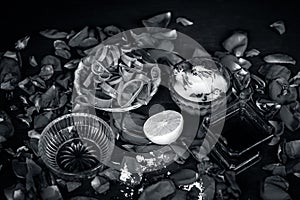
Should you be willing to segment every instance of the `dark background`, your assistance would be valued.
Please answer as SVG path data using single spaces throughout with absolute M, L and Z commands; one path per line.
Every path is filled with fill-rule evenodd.
M 182 16 L 186 17 L 194 22 L 193 26 L 185 27 L 176 25 L 176 29 L 181 32 L 193 38 L 206 48 L 209 52 L 213 52 L 217 50 L 222 50 L 221 42 L 235 30 L 243 30 L 247 31 L 249 38 L 249 44 L 248 48 L 257 48 L 262 52 L 261 56 L 271 53 L 280 52 L 286 53 L 292 56 L 298 61 L 300 60 L 300 51 L 299 40 L 300 30 L 298 21 L 300 13 L 298 7 L 292 1 L 277 1 L 255 0 L 249 1 L 227 0 L 193 1 L 186 0 L 166 1 L 144 1 L 132 0 L 128 1 L 114 0 L 109 1 L 83 0 L 76 0 L 72 1 L 41 1 L 34 3 L 12 1 L 1 5 L 0 18 L 0 51 L 4 51 L 13 47 L 16 41 L 24 36 L 33 34 L 45 29 L 52 28 L 69 31 L 72 29 L 79 30 L 87 25 L 104 27 L 104 26 L 113 24 L 124 29 L 142 27 L 141 20 L 162 12 L 171 11 L 173 16 L 172 20 L 173 26 L 177 17 Z M 259 199 L 259 185 L 263 179 L 267 174 L 261 170 L 261 166 L 269 163 L 276 162 L 276 148 L 266 146 L 263 157 L 263 161 L 237 177 L 243 193 L 241 198 L 247 200 Z M 268 26 L 278 19 L 285 20 L 287 33 L 280 35 Z M 300 199 L 300 192 L 297 188 L 299 183 L 294 177 L 289 177 L 290 183 L 290 193 L 294 199 Z M 291 71 L 299 71 L 298 65 Z

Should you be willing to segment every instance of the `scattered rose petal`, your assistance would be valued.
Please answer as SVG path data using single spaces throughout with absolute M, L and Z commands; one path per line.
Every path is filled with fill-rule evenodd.
M 98 36 L 101 42 L 105 40 L 107 37 L 105 33 L 104 32 L 101 27 L 96 27 L 96 28 L 98 32 Z
M 300 159 L 298 159 L 300 158 L 289 161 L 286 165 L 286 170 L 287 174 L 291 174 L 298 173 L 300 172 Z
M 144 190 L 138 199 L 139 200 L 145 200 L 162 199 L 174 193 L 176 190 L 174 185 L 173 182 L 172 182 L 168 180 L 165 180 L 161 181 L 149 186 L 145 189 Z
M 77 68 L 80 61 L 80 59 L 75 59 L 73 60 L 72 60 L 68 62 L 65 64 L 64 63 L 64 68 L 69 69 L 76 69 Z
M 67 36 L 66 37 L 67 41 L 68 40 L 73 37 L 76 33 L 76 31 L 75 30 L 71 30 Z
M 203 192 L 201 190 L 201 194 L 202 192 L 203 194 L 205 200 L 206 199 L 214 199 L 216 184 L 214 178 L 207 175 L 202 175 L 200 179 L 202 180 L 202 185 L 203 183 L 202 187 L 204 190 Z
M 29 132 L 28 130 L 28 137 L 32 138 L 37 139 L 39 140 L 41 136 L 41 134 L 34 130 L 30 130 Z
M 34 56 L 30 56 L 29 59 L 29 63 L 32 67 L 36 67 L 38 64 Z
M 66 185 L 68 192 L 71 192 L 78 188 L 82 185 L 81 182 L 69 181 L 71 182 L 66 182 Z
M 284 124 L 283 122 L 273 121 L 272 120 L 268 122 L 274 127 L 273 136 L 274 134 L 274 136 L 271 141 L 268 145 L 273 146 L 278 144 L 281 139 L 281 137 L 280 137 L 284 132 Z
M 222 43 L 224 48 L 228 51 L 234 53 L 234 55 L 237 57 L 242 57 L 247 47 L 248 43 L 248 38 L 246 33 L 244 32 L 238 31 L 234 33 Z
M 299 113 L 300 113 L 299 109 L 295 110 L 293 107 L 293 105 L 289 104 L 291 105 L 283 105 L 280 110 L 280 117 L 283 122 L 288 129 L 292 131 L 294 131 L 300 128 L 300 118 Z
M 52 65 L 53 68 L 55 72 L 60 71 L 62 70 L 61 65 L 61 61 L 56 57 L 52 55 L 48 55 L 44 57 L 43 58 L 41 61 L 41 66 L 48 65 Z
M 238 60 L 240 65 L 241 65 L 241 67 L 245 69 L 249 69 L 252 65 L 253 64 L 249 61 L 243 58 L 239 58 Z
M 1 89 L 6 90 L 14 90 L 20 80 L 21 76 L 21 71 L 18 62 L 11 58 L 5 57 L 3 57 L 0 61 L 0 79 Z
M 193 170 L 189 169 L 181 169 L 181 170 L 171 175 L 170 178 L 174 181 L 175 185 L 179 186 L 184 185 L 188 185 L 194 183 L 199 177 L 198 173 Z
M 110 185 L 108 181 L 105 179 L 101 177 L 96 176 L 91 182 L 91 185 L 96 192 L 97 190 L 97 193 L 101 194 L 105 192 L 109 189 Z
M 284 34 L 286 30 L 284 22 L 281 20 L 279 20 L 275 22 L 271 24 L 270 23 L 270 27 L 276 29 L 280 35 Z
M 226 55 L 222 57 L 220 61 L 222 65 L 223 65 L 227 68 L 232 72 L 233 72 L 237 71 L 241 69 L 241 65 L 239 63 L 239 59 L 232 55 Z
M 289 159 L 296 159 L 300 158 L 300 140 L 296 140 L 292 141 L 286 142 L 283 144 L 284 152 Z
M 286 176 L 286 168 L 283 164 L 279 163 L 275 163 L 273 164 L 269 164 L 263 167 L 263 170 L 269 171 L 274 175 L 278 175 L 283 177 Z
M 15 49 L 17 50 L 21 50 L 26 48 L 29 40 L 30 38 L 30 36 L 25 36 L 25 37 L 17 41 L 15 45 Z
M 35 130 L 39 130 L 39 131 L 46 127 L 46 125 L 48 125 L 51 121 L 53 113 L 50 111 L 48 112 L 42 113 L 34 117 L 34 128 Z
M 22 81 L 18 83 L 18 86 L 24 91 L 28 94 L 31 95 L 35 92 L 35 88 L 31 83 L 31 79 L 29 78 L 27 78 Z
M 278 103 L 283 104 L 285 104 L 293 102 L 297 99 L 298 94 L 297 93 L 297 89 L 289 86 L 289 85 L 288 81 L 284 78 L 278 78 L 270 82 L 269 87 L 269 94 L 270 98 Z
M 40 32 L 41 35 L 47 38 L 52 39 L 62 39 L 67 38 L 65 37 L 69 34 L 65 32 L 64 32 L 54 29 L 47 29 L 45 30 Z
M 71 50 L 69 46 L 67 45 L 65 41 L 61 40 L 55 40 L 53 43 L 54 48 L 57 49 L 62 49 Z
M 56 49 L 55 51 L 55 55 L 68 60 L 69 59 L 71 58 L 71 54 L 70 51 L 69 51 L 65 49 Z
M 182 17 L 178 17 L 176 20 L 176 23 L 182 24 L 184 26 L 188 26 L 193 25 L 193 22 L 189 20 L 186 18 Z
M 273 80 L 279 78 L 285 78 L 287 81 L 290 78 L 291 72 L 289 69 L 284 66 L 275 64 L 265 64 L 260 67 L 258 72 L 263 75 L 264 75 L 266 80 Z
M 70 73 L 66 73 L 64 74 L 60 74 L 58 77 L 57 75 L 56 82 L 57 83 L 62 87 L 65 89 L 68 89 L 69 84 L 72 82 L 72 77 Z
M 8 51 L 7 51 L 1 56 L 3 57 L 10 58 L 16 61 L 17 62 L 19 62 L 18 57 L 16 52 Z
M 286 54 L 278 53 L 274 53 L 276 54 L 271 54 L 264 57 L 263 60 L 268 63 L 283 64 L 289 64 L 294 65 L 296 64 L 296 60 L 290 56 Z
M 121 30 L 117 27 L 113 25 L 112 25 L 105 27 L 103 30 L 104 33 L 110 37 L 117 34 L 121 32 Z
M 17 159 L 13 159 L 12 162 L 12 167 L 13 171 L 16 176 L 17 177 L 23 179 L 25 179 L 26 175 L 28 170 L 27 171 L 27 166 L 26 162 L 18 161 Z
M 44 65 L 44 67 L 43 65 L 39 74 L 40 77 L 45 80 L 49 80 L 53 75 L 54 74 L 54 70 L 52 65 Z
M 258 56 L 260 53 L 260 51 L 256 49 L 252 49 L 245 52 L 245 54 L 246 57 L 251 57 Z
M 146 20 L 142 20 L 143 25 L 149 29 L 147 30 L 152 30 L 151 27 L 156 28 L 154 27 L 159 27 L 166 28 L 169 24 L 171 20 L 171 12 L 165 12 L 167 13 L 163 13 L 150 18 Z
M 177 31 L 175 30 L 169 30 L 171 31 L 163 32 L 158 32 L 152 35 L 152 37 L 157 38 L 155 39 L 160 39 L 165 40 L 163 39 L 170 40 L 175 40 L 177 37 Z
M 69 43 L 69 46 L 73 47 L 88 48 L 97 45 L 99 42 L 97 38 L 95 30 L 91 29 L 87 26 L 84 27 L 84 28 L 70 39 L 68 45 Z
M 265 200 L 291 200 L 291 198 L 287 191 L 289 187 L 289 185 L 287 181 L 283 178 L 279 176 L 270 176 L 272 177 L 267 177 L 264 182 L 261 193 L 261 197 Z
M 63 199 L 59 189 L 58 186 L 54 185 L 52 185 L 42 189 L 40 193 L 41 197 L 44 200 L 44 199 L 51 200 L 49 199 L 53 200 L 55 199 L 56 200 L 61 200 Z
M 35 77 L 30 77 L 31 83 L 35 86 L 42 89 L 46 89 L 47 85 L 46 87 L 46 83 L 41 77 L 37 76 L 33 76 Z

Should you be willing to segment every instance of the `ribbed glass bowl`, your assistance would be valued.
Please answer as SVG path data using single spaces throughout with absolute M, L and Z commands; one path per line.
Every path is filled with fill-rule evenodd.
M 56 119 L 46 126 L 41 135 L 38 147 L 39 151 L 39 154 L 46 165 L 48 167 L 58 176 L 62 178 L 72 180 L 90 178 L 94 176 L 103 169 L 106 163 L 110 160 L 115 144 L 114 134 L 110 126 L 105 121 L 98 117 L 87 113 L 73 113 L 62 116 Z

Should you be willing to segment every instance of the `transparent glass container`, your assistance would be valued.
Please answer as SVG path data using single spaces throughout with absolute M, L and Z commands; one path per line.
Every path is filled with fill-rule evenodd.
M 237 99 L 228 106 L 226 110 L 221 112 L 226 112 L 226 114 L 220 112 L 220 115 L 216 114 L 214 118 L 206 117 L 203 121 L 200 129 L 211 137 L 218 140 L 214 147 L 210 153 L 211 157 L 224 168 L 235 170 L 237 172 L 241 172 L 256 163 L 260 160 L 260 151 L 259 147 L 264 143 L 271 140 L 273 136 L 273 126 L 258 113 L 251 101 L 245 101 Z M 221 136 L 217 139 L 215 133 L 209 130 L 220 130 L 219 127 L 222 128 Z M 225 124 L 224 120 L 225 117 Z
M 59 177 L 72 180 L 90 178 L 94 176 L 103 169 L 105 165 L 110 159 L 114 148 L 115 142 L 114 134 L 110 126 L 105 121 L 98 117 L 87 113 L 73 113 L 62 116 L 56 119 L 49 124 L 47 126 L 42 132 L 38 147 L 39 151 L 39 154 L 46 165 L 49 168 Z
M 210 100 L 205 101 L 201 100 L 195 101 L 190 100 L 184 97 L 180 94 L 173 88 L 176 83 L 176 79 L 174 73 L 170 76 L 169 89 L 171 93 L 171 96 L 174 102 L 180 107 L 182 111 L 186 111 L 190 114 L 203 116 L 209 113 L 213 105 L 214 110 L 225 105 L 227 103 L 226 99 L 229 99 L 232 92 L 231 74 L 229 72 L 216 58 L 200 57 L 195 57 L 191 59 L 184 61 L 175 65 L 173 71 L 179 68 L 185 68 L 184 71 L 188 68 L 199 65 L 209 68 L 213 68 L 214 71 L 222 75 L 225 80 L 227 84 L 227 91 L 216 98 L 210 101 Z M 210 75 L 211 76 L 214 74 Z

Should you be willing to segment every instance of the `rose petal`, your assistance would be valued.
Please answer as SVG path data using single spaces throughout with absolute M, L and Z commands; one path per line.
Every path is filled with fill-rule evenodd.
M 65 59 L 70 59 L 71 58 L 71 54 L 70 51 L 69 51 L 65 49 L 56 49 L 55 51 L 55 55 Z
M 291 159 L 293 159 L 300 158 L 300 140 L 293 140 L 295 141 L 286 142 L 284 145 L 284 151 L 287 157 Z
M 273 175 L 286 176 L 286 168 L 283 164 L 279 163 L 274 163 L 276 164 L 269 164 L 263 167 L 263 170 L 270 171 Z
M 108 181 L 105 179 L 101 177 L 96 176 L 91 182 L 91 185 L 96 192 L 97 190 L 97 193 L 101 194 L 105 192 L 109 189 L 110 185 Z
M 41 66 L 48 65 L 52 65 L 53 68 L 56 73 L 56 71 L 60 71 L 62 70 L 61 66 L 61 62 L 57 57 L 50 55 L 48 55 L 44 57 L 41 61 Z
M 284 78 L 278 78 L 274 80 L 269 84 L 269 94 L 270 98 L 278 103 L 283 104 L 291 103 L 292 102 L 296 101 L 298 95 L 297 93 L 297 89 L 292 87 L 289 87 L 289 85 L 288 81 Z
M 65 41 L 61 40 L 55 40 L 53 43 L 54 48 L 57 49 L 62 49 L 71 50 L 69 46 L 67 45 Z
M 286 164 L 286 168 L 287 174 L 291 174 L 298 173 L 300 172 L 300 160 L 298 157 L 297 159 L 290 161 Z
M 216 186 L 214 178 L 207 175 L 203 175 L 205 176 L 201 176 L 201 179 L 203 183 L 202 187 L 204 188 L 204 191 L 200 193 L 204 193 L 204 195 L 203 195 L 205 199 L 214 199 L 215 191 Z
M 289 69 L 284 66 L 275 64 L 265 64 L 267 65 L 262 65 L 259 70 L 259 74 L 260 73 L 263 75 L 265 75 L 266 80 L 271 80 L 279 78 L 285 78 L 287 81 L 290 78 L 291 72 Z
M 54 70 L 52 65 L 44 65 L 41 69 L 40 74 L 39 72 L 39 76 L 45 80 L 49 80 L 53 75 L 54 74 Z
M 243 58 L 239 58 L 238 60 L 240 65 L 241 65 L 241 67 L 245 69 L 249 69 L 252 65 L 253 64 L 249 61 Z
M 68 44 L 70 45 L 68 46 L 75 47 L 88 48 L 94 46 L 99 43 L 98 39 L 96 38 L 96 34 L 97 35 L 95 30 L 91 29 L 90 30 L 88 26 L 85 26 L 85 27 L 70 39 Z
M 29 39 L 30 39 L 30 36 L 25 36 L 25 37 L 17 41 L 15 45 L 15 49 L 20 50 L 25 49 L 27 47 Z
M 35 130 L 39 130 L 39 131 L 44 129 L 51 121 L 53 113 L 51 111 L 49 112 L 42 113 L 34 117 L 34 128 Z
M 70 192 L 71 192 L 78 188 L 82 185 L 81 182 L 69 181 L 71 182 L 66 182 L 67 191 Z
M 294 115 L 294 110 L 293 112 L 290 105 L 285 105 L 281 107 L 280 112 L 280 117 L 282 121 L 283 121 L 285 125 L 289 130 L 294 131 L 300 128 L 300 118 Z
M 248 43 L 248 38 L 246 33 L 241 31 L 238 31 L 234 33 L 222 43 L 223 47 L 228 51 L 234 53 L 234 55 L 237 57 L 242 57 L 247 47 Z
M 36 67 L 38 64 L 34 56 L 30 56 L 29 59 L 29 63 L 32 67 Z
M 193 22 L 189 20 L 186 18 L 182 17 L 178 17 L 176 20 L 176 23 L 182 24 L 184 26 L 188 26 L 193 25 Z
M 41 35 L 47 38 L 52 39 L 62 39 L 67 38 L 65 37 L 69 34 L 65 32 L 64 32 L 54 29 L 47 29 L 45 30 L 40 32 Z
M 68 62 L 64 65 L 64 68 L 69 69 L 76 69 L 77 68 L 79 63 L 81 60 L 79 59 L 74 59 Z
M 285 64 L 289 64 L 294 65 L 296 64 L 296 60 L 290 56 L 286 54 L 280 53 L 274 53 L 276 54 L 271 54 L 264 57 L 263 60 L 268 63 Z
M 270 23 L 270 27 L 276 29 L 281 36 L 286 31 L 284 22 L 281 20 L 279 20 L 275 22 L 271 24 Z
M 194 183 L 198 178 L 199 177 L 198 173 L 193 170 L 189 169 L 181 169 L 181 170 L 171 175 L 170 178 L 174 181 L 175 185 L 179 186 L 184 185 L 188 185 Z
M 151 27 L 160 27 L 164 28 L 168 26 L 171 20 L 171 12 L 165 12 L 167 13 L 163 13 L 150 18 L 146 20 L 142 20 L 143 25 L 149 29 L 150 31 Z
M 165 40 L 163 39 L 170 40 L 175 40 L 177 37 L 177 31 L 175 30 L 169 30 L 171 31 L 163 32 L 159 32 L 152 35 L 152 37 L 156 38 L 157 39 L 161 39 Z
M 174 193 L 176 190 L 174 185 L 173 182 L 172 182 L 168 180 L 165 180 L 161 181 L 149 186 L 145 189 L 144 190 L 138 199 L 139 200 L 146 200 L 161 199 L 170 195 Z
M 246 57 L 251 57 L 258 56 L 260 53 L 260 51 L 256 49 L 252 49 L 245 52 L 245 54 Z
M 103 29 L 103 32 L 110 37 L 117 34 L 121 32 L 121 29 L 113 25 L 111 25 L 106 27 Z
M 287 181 L 281 177 L 279 176 L 272 176 L 266 178 L 262 189 L 261 196 L 264 200 L 291 200 L 291 198 L 289 194 L 287 192 L 289 185 Z
M 241 69 L 241 65 L 239 63 L 238 58 L 234 57 L 236 56 L 230 55 L 226 55 L 222 57 L 220 61 L 222 65 L 223 65 L 228 68 L 231 72 L 234 72 Z

